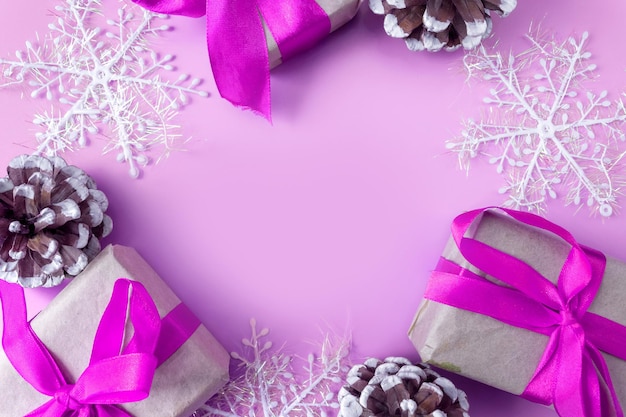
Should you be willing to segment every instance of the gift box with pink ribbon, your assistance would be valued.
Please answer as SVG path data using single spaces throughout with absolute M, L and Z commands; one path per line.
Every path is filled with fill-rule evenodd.
M 3 333 L 0 358 L 0 417 L 38 416 L 57 417 L 83 416 L 100 417 L 186 417 L 219 390 L 228 380 L 229 355 L 210 333 L 168 287 L 134 249 L 121 246 L 108 246 L 41 312 L 27 323 L 23 288 L 0 280 L 0 300 L 2 305 Z
M 221 96 L 237 106 L 253 110 L 271 120 L 270 70 L 285 60 L 311 47 L 330 33 L 345 24 L 355 16 L 362 0 L 148 0 L 132 0 L 153 12 L 196 17 L 206 16 L 207 26 L 206 37 L 212 72 Z
M 623 299 L 626 292 L 626 263 L 606 257 L 599 251 L 579 245 L 566 230 L 538 216 L 529 213 L 490 207 L 461 214 L 453 221 L 451 237 L 436 268 L 432 273 L 422 302 L 408 334 L 424 361 L 540 403 L 554 406 L 561 417 L 608 417 L 624 415 L 620 403 L 626 403 L 626 312 Z

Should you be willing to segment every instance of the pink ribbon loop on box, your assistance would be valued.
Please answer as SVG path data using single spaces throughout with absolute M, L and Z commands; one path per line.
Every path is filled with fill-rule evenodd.
M 142 400 L 148 397 L 156 368 L 191 336 L 201 323 L 181 304 L 161 320 L 152 299 L 141 283 L 125 279 L 119 279 L 115 283 L 110 301 L 103 314 L 95 336 L 89 365 L 74 383 L 68 383 L 54 359 L 45 346 L 33 331 L 27 319 L 23 288 L 0 280 L 0 300 L 2 305 L 3 323 L 2 346 L 7 357 L 18 373 L 34 388 L 52 399 L 24 417 L 133 417 L 115 405 Z M 134 329 L 133 336 L 124 347 L 124 335 L 127 317 Z
M 331 31 L 330 18 L 314 0 L 132 0 L 136 3 L 154 12 L 198 17 L 207 14 L 207 42 L 212 70 L 220 95 L 237 106 L 252 109 L 271 121 L 270 64 L 264 27 L 264 21 L 272 34 L 284 59 L 288 58 L 316 43 Z
M 538 216 L 528 213 L 499 208 L 487 208 L 464 213 L 457 217 L 452 224 L 452 236 L 460 252 L 468 262 L 485 273 L 505 283 L 507 286 L 498 285 L 443 258 L 431 276 L 424 298 L 455 307 L 488 316 L 508 324 L 549 336 L 549 342 L 537 368 L 522 396 L 531 400 L 548 405 L 553 403 L 559 415 L 565 417 L 591 417 L 624 416 L 601 350 L 626 361 L 626 327 L 608 319 L 587 311 L 594 299 L 602 281 L 606 260 L 602 253 L 579 245 L 566 230 Z M 523 261 L 465 235 L 472 224 L 480 218 L 486 210 L 500 210 L 516 220 L 554 234 L 569 244 L 571 248 L 555 285 Z

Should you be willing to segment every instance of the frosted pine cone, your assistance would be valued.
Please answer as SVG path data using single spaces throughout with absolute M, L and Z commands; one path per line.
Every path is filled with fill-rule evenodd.
M 462 46 L 467 50 L 472 49 L 491 33 L 492 25 L 490 14 L 492 11 L 504 17 L 514 10 L 517 4 L 517 0 L 369 0 L 370 9 L 376 14 L 385 15 L 384 28 L 389 37 L 404 38 L 408 48 L 414 51 L 429 50 L 427 51 L 453 50 Z
M 0 279 L 19 284 L 25 287 L 50 286 L 58 285 L 64 278 L 78 275 L 101 249 L 99 239 L 110 233 L 112 226 L 111 218 L 104 213 L 108 206 L 108 200 L 102 191 L 97 190 L 95 182 L 82 169 L 67 165 L 63 159 L 56 157 L 49 159 L 39 156 L 22 155 L 13 159 L 7 169 L 8 177 L 0 178 Z
M 420 363 L 415 365 L 406 358 L 391 357 L 382 362 L 376 359 L 369 359 L 362 365 L 356 365 L 349 371 L 346 385 L 339 391 L 340 411 L 338 417 L 468 417 L 469 406 L 465 393 L 455 387 L 449 379 L 442 377 L 425 364 Z

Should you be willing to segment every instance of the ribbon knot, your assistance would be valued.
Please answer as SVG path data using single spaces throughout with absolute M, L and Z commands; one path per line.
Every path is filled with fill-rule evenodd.
M 579 327 L 580 325 L 579 320 L 570 310 L 566 309 L 561 311 L 561 326 L 568 327 Z
M 84 405 L 71 396 L 71 391 L 75 386 L 72 384 L 67 384 L 60 388 L 53 396 L 54 400 L 67 410 L 78 411 Z
M 461 214 L 453 222 L 452 235 L 459 251 L 468 262 L 486 274 L 506 284 L 501 286 L 443 258 L 431 276 L 424 296 L 428 299 L 462 309 L 489 316 L 504 323 L 546 335 L 549 339 L 546 349 L 522 396 L 547 405 L 553 404 L 562 417 L 624 417 L 602 351 L 626 361 L 626 327 L 588 311 L 600 287 L 607 259 L 602 253 L 579 245 L 566 230 L 536 215 L 507 209 L 498 209 L 519 222 L 548 232 L 564 241 L 571 248 L 559 275 L 556 285 L 523 261 L 466 235 L 485 212 L 496 208 L 486 208 Z

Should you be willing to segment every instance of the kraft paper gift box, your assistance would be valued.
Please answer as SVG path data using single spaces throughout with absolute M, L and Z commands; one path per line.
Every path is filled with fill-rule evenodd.
M 68 382 L 74 382 L 88 365 L 96 330 L 104 310 L 111 297 L 114 282 L 123 277 L 142 283 L 154 302 L 161 318 L 181 302 L 178 298 L 133 248 L 115 245 L 107 247 L 75 278 L 31 322 L 32 328 L 51 353 L 62 370 Z M 156 369 L 149 397 L 142 401 L 118 405 L 134 417 L 187 417 L 221 388 L 228 380 L 229 355 L 205 327 L 201 324 L 177 351 Z M 4 353 L 0 349 L 0 417 L 22 417 L 51 399 L 38 392 L 16 372 Z
M 548 336 L 508 324 L 490 317 L 423 298 L 408 333 L 411 340 L 423 360 L 437 366 L 517 395 L 522 394 L 533 376 L 548 344 Z M 555 235 L 527 225 L 502 214 L 486 211 L 468 232 L 475 239 L 525 262 L 553 283 L 557 282 L 562 267 L 570 249 L 570 245 Z M 626 324 L 626 309 L 623 304 L 626 293 L 626 264 L 607 257 L 605 271 L 597 294 L 588 311 L 609 319 L 621 325 Z M 618 399 L 626 405 L 626 362 L 603 352 Z M 455 241 L 451 238 L 444 249 L 442 258 L 481 276 L 486 276 L 466 260 L 460 252 Z M 496 282 L 495 278 L 487 276 L 490 281 Z

